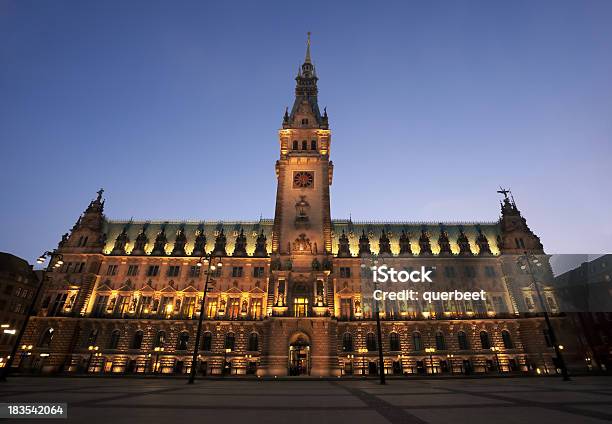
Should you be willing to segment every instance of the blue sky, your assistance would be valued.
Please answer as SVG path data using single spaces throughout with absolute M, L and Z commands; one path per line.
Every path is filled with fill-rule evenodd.
M 0 0 L 0 141 L 2 149 L 0 249 L 32 260 L 42 251 L 54 247 L 102 186 L 106 189 L 106 213 L 110 218 L 235 220 L 273 217 L 275 192 L 274 163 L 278 155 L 277 133 L 285 106 L 292 104 L 295 73 L 304 56 L 306 31 L 312 31 L 312 52 L 319 76 L 320 106 L 327 106 L 333 133 L 332 156 L 335 166 L 332 200 L 332 217 L 360 220 L 496 220 L 499 213 L 497 186 L 510 186 L 521 210 L 550 253 L 596 253 L 612 251 L 611 198 L 610 194 L 612 139 L 612 1 L 596 1 L 242 2 L 138 2 L 28 1 Z

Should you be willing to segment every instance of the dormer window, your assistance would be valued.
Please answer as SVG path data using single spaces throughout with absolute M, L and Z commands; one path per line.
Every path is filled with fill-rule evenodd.
M 308 125 L 308 120 L 307 118 L 303 118 L 301 122 L 303 126 L 304 125 Z
M 295 140 L 294 139 L 292 149 L 294 150 L 298 150 L 298 142 L 299 141 Z
M 317 150 L 317 141 L 315 140 L 311 140 L 311 150 Z
M 302 143 L 302 150 L 307 150 L 308 148 L 308 144 L 306 140 L 303 140 Z

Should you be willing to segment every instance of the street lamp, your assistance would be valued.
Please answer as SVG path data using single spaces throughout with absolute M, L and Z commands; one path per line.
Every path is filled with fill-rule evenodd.
M 164 347 L 155 347 L 154 350 L 156 353 L 156 358 L 154 366 L 154 373 L 157 374 L 159 370 L 159 359 L 160 353 L 164 351 Z
M 205 312 L 206 297 L 208 290 L 208 285 L 210 281 L 210 273 L 216 269 L 216 266 L 212 264 L 215 258 L 212 252 L 209 254 L 205 254 L 200 257 L 196 265 L 201 268 L 206 262 L 207 266 L 205 285 L 200 307 L 200 312 L 192 359 L 190 376 L 187 384 L 193 384 L 195 380 L 196 370 L 198 359 L 198 354 L 202 330 L 203 320 Z M 221 268 L 223 265 L 219 260 L 217 267 Z
M 537 267 L 542 267 L 542 264 L 535 255 L 529 254 L 525 250 L 524 255 L 519 256 L 518 263 L 521 269 L 526 271 L 531 278 L 532 283 L 535 287 L 539 302 L 542 309 L 551 343 L 555 349 L 555 353 L 559 363 L 564 381 L 570 381 L 570 379 L 566 365 L 561 352 L 563 348 L 561 345 L 558 345 L 554 329 L 551 323 L 550 318 L 537 282 L 535 276 L 532 266 L 533 264 Z
M 359 348 L 358 351 L 361 355 L 361 373 L 365 378 L 365 355 L 368 351 L 368 349 L 366 348 Z
M 384 358 L 383 354 L 382 337 L 382 333 L 380 319 L 379 302 L 375 300 L 375 314 L 377 329 L 378 349 L 380 368 L 380 385 L 386 385 L 385 375 Z M 372 266 L 376 266 L 379 261 L 375 259 L 371 259 Z M 373 278 L 374 286 L 374 290 L 377 290 L 377 282 Z M 362 263 L 360 268 L 365 269 L 366 267 L 365 263 Z
M 45 262 L 46 258 L 50 259 L 47 268 L 42 270 L 42 274 L 36 290 L 27 311 L 16 339 L 11 350 L 10 356 L 7 359 L 5 366 L 0 369 L 0 382 L 6 381 L 7 378 L 11 370 L 13 362 L 30 318 L 34 310 L 42 289 L 47 273 L 52 271 L 52 268 L 59 268 L 64 263 L 62 255 L 54 251 L 45 251 L 37 260 L 38 265 Z
M 98 351 L 99 347 L 97 346 L 90 345 L 89 344 L 88 349 L 90 352 L 90 353 L 87 365 L 86 373 L 89 373 L 89 370 L 91 366 L 92 359 L 95 353 Z
M 429 353 L 430 362 L 432 371 L 432 375 L 435 374 L 435 371 L 433 359 L 433 353 L 435 353 L 436 349 L 432 347 L 430 348 L 426 348 L 424 352 Z
M 453 361 L 454 357 L 454 354 L 447 354 L 447 357 L 449 361 L 451 374 L 454 374 L 454 365 Z
M 502 371 L 499 359 L 498 353 L 500 350 L 501 349 L 495 346 L 493 346 L 489 349 L 494 352 L 496 361 L 497 369 L 499 373 L 502 373 Z
M 227 356 L 228 354 L 232 352 L 232 349 L 230 348 L 225 348 L 224 353 L 224 359 L 223 363 L 222 374 L 225 375 L 226 373 L 226 369 L 228 370 L 226 374 L 230 374 L 230 366 L 228 365 Z

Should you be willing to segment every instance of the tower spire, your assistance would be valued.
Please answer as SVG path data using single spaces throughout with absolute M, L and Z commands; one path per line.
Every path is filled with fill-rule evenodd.
M 305 58 L 305 63 L 311 64 L 311 57 L 310 48 L 311 42 L 310 40 L 311 32 L 307 32 L 307 46 Z

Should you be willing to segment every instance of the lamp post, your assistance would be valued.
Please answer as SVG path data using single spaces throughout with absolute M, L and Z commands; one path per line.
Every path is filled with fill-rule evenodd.
M 454 354 L 447 354 L 447 357 L 450 365 L 450 369 L 452 376 L 454 373 L 454 363 L 453 365 Z
M 226 375 L 226 371 L 224 370 L 228 369 L 227 375 L 228 374 L 230 374 L 230 367 L 228 366 L 227 355 L 232 352 L 232 349 L 230 348 L 225 348 L 224 353 L 224 358 L 223 362 L 222 375 Z
M 365 378 L 365 355 L 368 351 L 368 349 L 366 348 L 359 348 L 358 352 L 361 354 L 361 373 Z
M 354 355 L 352 354 L 347 354 L 347 363 L 350 364 L 350 368 L 351 376 L 354 373 L 353 368 L 353 361 Z
M 64 263 L 62 255 L 54 251 L 46 251 L 37 259 L 37 263 L 41 264 L 44 263 L 47 257 L 50 259 L 47 268 L 42 270 L 41 278 L 39 282 L 20 329 L 7 360 L 5 366 L 0 369 L 0 382 L 6 381 L 7 378 L 10 373 L 14 359 L 16 355 L 27 326 L 30 317 L 33 313 L 44 283 L 47 273 L 52 271 L 53 268 L 59 268 Z M 53 259 L 57 259 L 55 263 Z
M 199 316 L 196 337 L 192 359 L 190 374 L 188 384 L 193 384 L 195 380 L 197 364 L 198 362 L 198 354 L 202 330 L 203 319 L 205 312 L 206 297 L 210 280 L 210 273 L 216 269 L 216 265 L 213 265 L 214 256 L 212 252 L 209 254 L 204 254 L 198 261 L 196 265 L 201 268 L 205 262 L 207 264 L 206 277 L 203 294 L 200 307 L 200 314 Z M 222 267 L 222 263 L 219 261 L 217 265 L 218 267 Z
M 571 380 L 564 360 L 561 352 L 563 347 L 558 344 L 554 329 L 551 323 L 550 318 L 537 282 L 535 276 L 532 264 L 538 267 L 542 267 L 542 264 L 535 255 L 529 254 L 525 251 L 523 256 L 519 256 L 518 261 L 520 268 L 527 271 L 535 288 L 538 298 L 538 300 L 542 309 L 551 343 L 554 347 L 556 356 L 562 373 L 563 381 L 569 381 Z
M 502 373 L 502 371 L 499 359 L 498 353 L 500 349 L 498 347 L 494 346 L 493 346 L 491 347 L 491 351 L 493 351 L 495 355 L 497 369 L 499 373 Z
M 436 349 L 432 347 L 431 348 L 427 348 L 425 349 L 426 353 L 429 353 L 430 362 L 432 373 L 432 375 L 435 374 L 435 370 L 433 360 L 433 353 L 435 353 Z
M 100 347 L 91 345 L 87 347 L 90 352 L 89 359 L 88 358 L 86 373 L 89 373 L 89 370 L 91 366 L 92 359 L 95 353 L 98 351 L 99 348 Z
M 382 341 L 382 332 L 380 319 L 379 302 L 375 300 L 375 314 L 377 330 L 377 338 L 378 352 L 380 367 L 380 385 L 386 385 L 385 372 L 384 361 Z M 376 266 L 378 262 L 376 259 L 371 260 L 373 266 Z M 374 286 L 374 290 L 377 290 L 377 283 L 373 278 Z M 361 264 L 362 269 L 366 267 L 365 264 Z
M 159 359 L 160 353 L 164 351 L 164 347 L 163 347 L 157 346 L 159 347 L 155 347 L 154 350 L 156 353 L 156 359 L 154 365 L 154 374 L 158 374 L 159 372 Z

